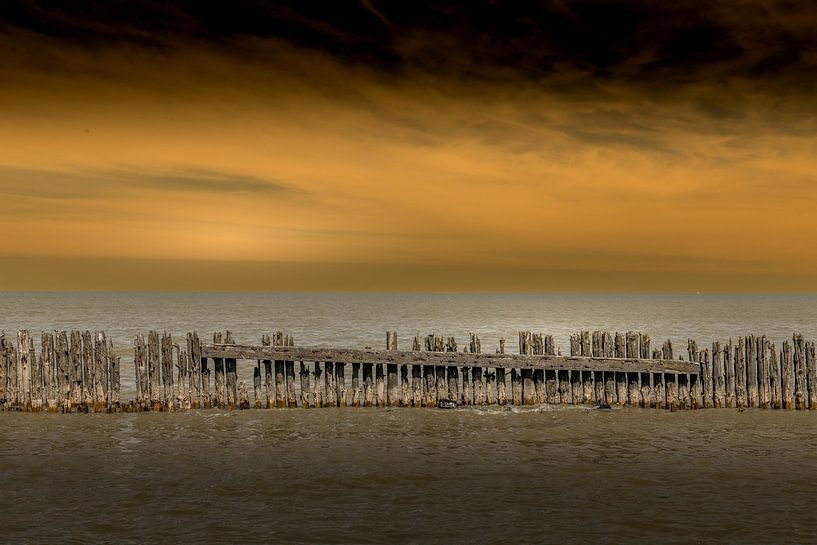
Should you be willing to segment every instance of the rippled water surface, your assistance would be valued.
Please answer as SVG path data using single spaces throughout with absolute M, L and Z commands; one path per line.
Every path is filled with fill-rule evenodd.
M 0 414 L 0 543 L 15 543 L 463 543 L 815 543 L 817 537 L 817 416 L 812 413 L 720 410 L 673 413 L 638 409 L 544 408 L 523 410 L 341 409 L 94 415 Z M 232 328 L 239 342 L 255 342 L 262 331 L 291 330 L 299 344 L 381 345 L 386 327 L 397 329 L 403 342 L 414 334 L 435 332 L 465 339 L 468 331 L 479 331 L 484 349 L 524 328 L 552 334 L 564 348 L 569 332 L 580 329 L 643 330 L 683 345 L 689 335 L 703 343 L 744 333 L 765 333 L 779 342 L 796 330 L 817 337 L 817 298 L 801 296 L 627 296 L 331 294 L 0 294 L 0 326 L 9 329 L 105 328 L 126 357 L 135 332 L 156 328 L 178 333 Z

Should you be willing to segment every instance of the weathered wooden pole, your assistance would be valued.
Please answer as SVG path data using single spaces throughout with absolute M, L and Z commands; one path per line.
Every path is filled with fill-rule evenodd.
M 398 369 L 396 364 L 390 363 L 387 366 L 387 384 L 386 388 L 387 404 L 390 407 L 395 407 L 399 405 L 400 396 L 399 393 Z M 386 350 L 397 351 L 397 331 L 386 331 Z
M 412 403 L 412 399 L 410 387 L 408 365 L 404 364 L 400 366 L 400 405 L 403 407 L 410 407 Z
M 805 343 L 804 348 L 807 377 L 808 397 L 808 407 L 812 410 L 817 410 L 817 364 L 815 350 L 815 343 L 813 341 Z
M 31 368 L 35 363 L 36 356 L 32 357 L 33 345 L 30 334 L 27 330 L 18 330 L 17 334 L 18 338 L 18 357 L 19 377 L 20 391 L 19 389 L 20 407 L 26 411 L 31 411 Z M 30 343 L 32 347 L 31 352 L 29 348 Z
M 5 376 L 2 385 L 5 386 L 4 405 L 4 409 L 9 410 L 18 407 L 19 381 L 17 367 L 17 357 L 14 342 L 6 338 L 4 331 L 0 336 L 0 348 L 2 348 L 2 352 L 4 372 Z
M 536 389 L 533 377 L 533 370 L 523 368 L 521 371 L 522 393 L 522 405 L 534 405 L 537 401 Z M 521 331 L 519 334 L 519 354 L 529 355 L 533 354 L 533 334 L 529 331 Z M 580 338 L 576 344 L 579 344 Z
M 518 406 L 522 405 L 522 401 L 523 397 L 522 394 L 523 390 L 522 383 L 522 378 L 517 369 L 513 368 L 511 370 L 511 382 L 512 404 L 514 406 Z
M 226 399 L 226 403 L 228 410 L 234 410 L 239 407 L 237 376 L 237 360 L 234 358 L 225 358 L 225 377 Z M 229 345 L 234 345 L 235 343 L 232 332 L 227 329 L 225 337 L 224 344 Z
M 714 408 L 723 408 L 725 405 L 725 370 L 723 352 L 720 343 L 716 341 L 712 345 L 714 396 Z
M 8 389 L 8 366 L 5 335 L 5 332 L 0 332 L 0 410 L 9 410 Z
M 731 338 L 730 337 L 729 343 L 724 348 L 723 357 L 725 372 L 725 408 L 731 408 L 735 406 L 736 388 L 735 363 L 734 352 Z
M 275 405 L 279 408 L 286 408 L 286 389 L 285 364 L 283 360 L 274 360 L 275 386 Z M 273 337 L 273 346 L 276 348 L 284 346 L 284 339 L 283 332 L 277 330 Z
M 254 407 L 257 409 L 261 409 L 263 405 L 262 403 L 261 386 L 261 362 L 259 359 L 253 369 L 253 389 Z
M 678 374 L 668 374 L 664 377 L 668 380 L 666 381 L 667 387 L 666 386 L 667 397 L 667 406 L 671 412 L 675 412 L 678 408 L 677 386 L 678 380 Z
M 106 412 L 108 408 L 108 399 L 107 395 L 108 389 L 108 348 L 106 338 L 104 331 L 95 331 L 94 354 L 95 369 L 94 378 L 94 412 Z M 68 349 L 65 332 L 60 332 L 57 343 L 58 347 L 57 357 L 59 363 L 61 355 L 62 356 L 67 363 L 68 357 L 67 351 Z M 63 364 L 59 364 L 59 368 L 63 369 Z M 66 354 L 62 355 L 63 346 Z
M 109 364 L 110 407 L 111 412 L 121 412 L 121 357 L 115 353 L 112 339 L 108 339 L 108 343 L 107 352 Z
M 175 408 L 175 399 L 174 369 L 175 365 L 173 355 L 173 343 L 172 336 L 164 331 L 161 341 L 161 359 L 163 394 L 163 403 L 165 411 L 173 411 Z
M 747 381 L 746 377 L 747 373 L 746 362 L 746 345 L 743 337 L 739 335 L 735 349 L 735 367 L 736 371 L 735 375 L 736 383 L 736 407 L 741 408 L 746 407 L 748 402 L 747 395 Z
M 497 403 L 501 406 L 505 406 L 507 403 L 506 380 L 506 373 L 504 368 L 496 368 L 497 382 Z M 505 339 L 501 338 L 499 342 L 500 344 L 499 353 L 504 354 L 505 352 Z
M 304 361 L 299 361 L 301 400 L 301 408 L 309 408 L 312 404 L 310 397 L 311 392 L 310 381 L 310 372 L 308 366 Z M 358 371 L 354 369 L 356 365 L 359 370 L 359 364 L 357 364 L 353 364 L 353 389 L 358 378 Z M 358 399 L 359 404 L 359 384 L 357 389 Z
M 360 369 L 360 362 L 352 363 L 352 386 L 351 407 L 360 407 L 361 403 Z
M 759 406 L 764 409 L 768 409 L 770 404 L 769 365 L 767 354 L 767 347 L 768 343 L 765 335 L 757 338 L 757 349 L 758 375 L 758 386 Z
M 82 336 L 80 331 L 73 330 L 70 335 L 70 355 L 69 378 L 70 383 L 69 391 L 70 405 L 74 408 L 81 408 L 83 401 L 83 385 Z
M 701 372 L 703 396 L 703 408 L 714 408 L 714 386 L 712 366 L 708 349 L 705 349 L 701 354 L 700 362 L 701 366 Z
M 412 405 L 415 407 L 422 407 L 424 404 L 423 385 L 422 366 L 418 365 L 412 365 L 411 371 L 412 373 Z M 419 336 L 415 335 L 412 348 L 413 351 L 420 351 L 421 347 L 420 343 Z
M 290 408 L 297 408 L 297 395 L 295 379 L 294 361 L 288 361 L 290 360 L 284 362 L 286 387 L 286 396 L 287 406 Z M 292 334 L 289 334 L 284 337 L 284 346 L 294 346 L 294 338 Z M 344 392 L 344 399 L 345 397 L 345 390 Z M 341 368 L 341 373 L 343 372 Z
M 248 387 L 244 381 L 240 381 L 238 385 L 238 408 L 241 410 L 246 410 L 250 408 L 250 404 L 248 391 Z
M 759 407 L 758 380 L 757 345 L 756 339 L 752 334 L 746 338 L 746 367 L 747 389 L 747 396 L 748 406 L 753 407 Z
M 334 362 L 327 362 L 324 362 L 325 394 L 324 397 L 324 407 L 333 407 L 337 406 L 337 393 L 335 381 Z
M 780 363 L 777 356 L 776 349 L 773 343 L 769 343 L 769 369 L 770 397 L 771 407 L 778 410 L 782 408 L 781 379 Z
M 805 410 L 807 405 L 806 367 L 805 364 L 805 349 L 802 335 L 796 333 L 793 337 L 793 362 L 795 377 L 795 385 L 794 396 L 795 406 L 797 410 Z
M 29 339 L 30 348 L 29 355 L 33 364 L 31 368 L 31 410 L 34 412 L 41 412 L 43 408 L 45 394 L 44 391 L 44 366 L 42 352 L 38 357 L 35 352 L 32 335 Z
M 189 392 L 191 403 L 191 408 L 197 409 L 203 406 L 202 399 L 203 392 L 202 389 L 202 378 L 200 348 L 200 343 L 196 331 L 187 333 L 187 339 L 190 369 L 189 372 Z
M 462 401 L 464 405 L 473 405 L 474 400 L 473 387 L 472 382 L 470 376 L 472 370 L 468 367 L 461 367 L 462 381 Z
M 268 409 L 275 407 L 275 389 L 273 375 L 272 360 L 267 359 L 262 360 L 264 377 L 265 407 Z M 261 345 L 265 347 L 271 346 L 271 340 L 269 334 L 261 334 Z
M 215 401 L 214 406 L 220 409 L 226 408 L 225 387 L 224 362 L 223 358 L 213 358 L 214 366 L 214 381 Z M 223 344 L 223 334 L 220 332 L 215 332 L 213 338 L 214 344 Z
M 345 381 L 345 362 L 335 362 L 335 381 L 337 397 L 337 406 L 342 407 L 346 407 L 348 404 L 348 393 Z
M 314 405 L 317 409 L 323 407 L 324 393 L 323 395 L 324 382 L 322 379 L 322 374 L 320 362 L 314 362 L 313 381 L 313 395 Z M 364 363 L 364 378 L 366 371 L 366 366 Z M 371 374 L 371 367 L 369 367 L 370 371 Z
M 201 344 L 196 333 L 194 333 L 194 338 L 197 355 L 197 359 L 199 362 L 200 376 L 201 406 L 205 408 L 212 408 L 212 399 L 210 383 L 210 377 L 211 371 L 209 367 L 209 358 L 202 356 Z
M 148 409 L 149 393 L 149 380 L 147 368 L 147 346 L 143 333 L 138 333 L 134 341 L 134 363 L 136 392 L 135 407 L 136 411 L 143 411 Z
M 795 386 L 794 369 L 792 360 L 791 345 L 788 340 L 783 342 L 781 356 L 781 364 L 782 368 L 781 373 L 782 400 L 784 409 L 791 410 L 794 408 L 794 390 Z
M 364 407 L 373 407 L 373 364 L 364 363 L 363 366 L 363 403 Z
M 375 405 L 380 408 L 382 408 L 386 406 L 385 391 L 384 370 L 382 364 L 375 364 Z
M 455 403 L 461 404 L 462 400 L 460 396 L 459 385 L 459 376 L 457 366 L 446 366 L 446 386 L 448 394 L 447 399 Z M 457 352 L 457 344 L 454 337 L 448 337 L 446 341 L 445 348 L 445 352 Z
M 641 373 L 641 406 L 644 408 L 650 408 L 654 406 L 653 379 L 652 373 Z M 604 399 L 604 392 L 602 388 L 601 396 L 597 399 Z
M 546 399 L 545 390 L 545 378 L 543 369 L 533 369 L 532 374 L 534 393 L 534 404 L 540 404 L 545 403 Z M 531 341 L 531 353 L 535 355 L 540 355 L 544 354 L 544 343 L 542 334 L 532 334 Z
M 58 376 L 55 364 L 54 343 L 54 338 L 53 333 L 42 332 L 41 337 L 41 354 L 43 361 L 43 379 L 45 391 L 45 396 L 46 408 L 49 413 L 56 413 L 58 410 L 58 395 L 59 389 Z M 5 380 L 4 369 L 0 369 L 0 389 L 5 389 Z M 0 399 L 5 397 L 2 393 Z M 4 347 L 0 346 L 0 352 Z M 0 362 L 0 367 L 2 367 L 2 362 Z M 80 396 L 80 405 L 81 403 L 81 394 Z

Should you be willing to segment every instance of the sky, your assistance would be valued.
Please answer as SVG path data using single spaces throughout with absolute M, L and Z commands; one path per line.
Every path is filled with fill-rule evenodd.
M 109 290 L 339 290 L 772 292 L 817 290 L 817 7 L 809 2 L 753 0 L 705 1 L 386 2 L 377 0 L 321 2 L 193 2 L 131 1 L 50 3 L 14 0 L 0 4 L 0 289 Z

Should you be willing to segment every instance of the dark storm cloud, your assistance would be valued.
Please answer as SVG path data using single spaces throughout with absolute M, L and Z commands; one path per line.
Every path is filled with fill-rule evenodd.
M 734 79 L 772 82 L 783 77 L 809 88 L 813 85 L 817 53 L 817 7 L 809 2 L 752 0 L 703 2 L 603 1 L 502 2 L 498 1 L 451 2 L 306 2 L 300 1 L 266 2 L 233 1 L 229 3 L 137 1 L 131 2 L 95 2 L 76 0 L 54 7 L 45 2 L 6 2 L 0 8 L 4 30 L 49 38 L 65 44 L 94 48 L 123 45 L 165 49 L 204 43 L 236 56 L 272 61 L 263 41 L 271 39 L 300 49 L 323 52 L 344 64 L 365 65 L 390 75 L 425 73 L 436 77 L 496 81 L 505 79 L 564 85 L 555 75 L 574 74 L 600 82 L 619 81 L 664 88 L 704 80 L 722 84 Z

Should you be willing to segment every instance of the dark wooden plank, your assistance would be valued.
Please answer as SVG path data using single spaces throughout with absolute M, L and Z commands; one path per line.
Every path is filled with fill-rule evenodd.
M 695 363 L 676 360 L 664 360 L 621 358 L 600 358 L 577 356 L 534 355 L 449 352 L 409 351 L 388 351 L 384 350 L 310 347 L 271 347 L 231 345 L 217 344 L 202 345 L 202 356 L 214 358 L 261 359 L 284 358 L 303 361 L 342 361 L 346 363 L 377 364 L 414 364 L 436 366 L 501 367 L 523 369 L 537 368 L 577 371 L 656 372 L 699 374 L 699 366 Z

